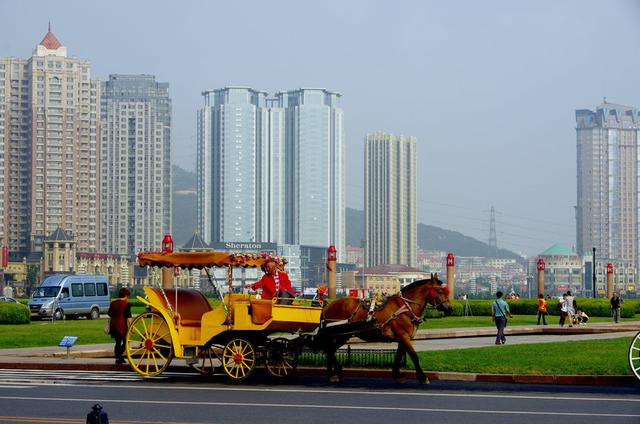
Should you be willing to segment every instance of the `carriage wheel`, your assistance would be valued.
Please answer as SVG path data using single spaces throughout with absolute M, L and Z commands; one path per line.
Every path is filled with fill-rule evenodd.
M 298 354 L 296 349 L 292 347 L 288 339 L 284 338 L 275 338 L 269 342 L 266 350 L 265 367 L 270 374 L 276 377 L 283 378 L 291 375 L 295 371 L 297 366 Z
M 633 372 L 638 379 L 640 379 L 640 331 L 633 339 L 629 349 L 629 364 Z
M 214 360 L 222 362 L 221 359 L 221 351 L 220 347 L 216 346 L 210 346 L 201 350 L 198 356 L 198 362 L 188 365 L 198 372 L 204 375 L 210 375 L 214 374 L 215 367 L 214 364 Z
M 128 331 L 125 345 L 127 357 L 131 366 L 135 371 L 144 376 L 156 376 L 163 372 L 169 365 L 173 357 L 173 350 L 169 326 L 162 316 L 153 312 L 145 312 L 134 319 Z
M 242 380 L 248 377 L 254 369 L 256 360 L 255 350 L 250 342 L 243 338 L 236 338 L 229 341 L 224 348 L 222 356 L 222 361 L 223 369 L 230 378 L 237 381 Z

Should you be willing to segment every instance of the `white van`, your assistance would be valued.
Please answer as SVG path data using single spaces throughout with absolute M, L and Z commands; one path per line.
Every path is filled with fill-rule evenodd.
M 110 305 L 109 286 L 106 277 L 102 275 L 54 275 L 45 279 L 32 295 L 31 299 L 27 304 L 30 309 L 31 317 L 62 319 L 65 317 L 74 318 L 85 316 L 89 319 L 98 319 L 101 313 L 106 313 Z

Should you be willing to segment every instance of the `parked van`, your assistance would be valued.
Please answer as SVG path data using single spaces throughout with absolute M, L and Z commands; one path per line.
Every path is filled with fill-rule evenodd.
M 102 275 L 61 275 L 48 276 L 34 292 L 31 299 L 28 303 L 32 317 L 61 319 L 65 317 L 74 318 L 85 316 L 89 319 L 98 319 L 101 313 L 106 313 L 110 305 L 109 287 L 106 277 Z

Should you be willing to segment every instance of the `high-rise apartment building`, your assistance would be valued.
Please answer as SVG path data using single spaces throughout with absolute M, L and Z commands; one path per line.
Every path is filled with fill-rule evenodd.
M 102 132 L 100 153 L 101 181 L 100 210 L 100 251 L 116 254 L 131 255 L 141 250 L 160 246 L 164 234 L 171 231 L 171 122 L 172 114 L 169 84 L 157 82 L 153 75 L 110 75 L 109 80 L 102 83 L 101 117 L 102 121 Z
M 100 94 L 99 81 L 91 80 L 89 63 L 67 56 L 67 50 L 49 30 L 29 59 L 0 58 L 0 140 L 3 158 L 2 167 L 3 198 L 0 204 L 4 244 L 8 245 L 11 252 L 22 254 L 41 250 L 44 237 L 59 228 L 72 232 L 77 239 L 77 246 L 79 251 L 95 251 L 98 246 L 99 225 L 98 220 L 99 209 L 98 200 L 99 185 L 97 163 L 99 154 L 98 139 L 100 118 L 97 104 Z
M 416 138 L 411 136 L 396 136 L 392 134 L 377 132 L 365 136 L 365 262 L 367 267 L 389 264 L 402 264 L 415 267 L 417 263 L 417 191 Z
M 276 98 L 278 106 L 285 110 L 286 142 L 285 160 L 286 184 L 286 231 L 288 243 L 311 246 L 327 246 L 333 244 L 337 249 L 339 262 L 343 260 L 345 252 L 345 142 L 344 111 L 337 105 L 341 94 L 323 89 L 303 89 L 277 93 Z
M 250 241 L 313 246 L 336 245 L 339 255 L 343 255 L 345 242 L 344 143 L 343 113 L 336 104 L 340 95 L 321 89 L 306 89 L 277 93 L 275 98 L 268 98 L 266 93 L 243 87 L 230 87 L 222 89 L 204 92 L 205 107 L 198 112 L 198 228 L 206 242 Z
M 268 179 L 271 165 L 279 165 L 272 161 L 269 154 L 268 117 L 266 106 L 266 93 L 243 87 L 229 87 L 222 89 L 204 92 L 205 107 L 198 112 L 198 153 L 197 157 L 198 227 L 205 242 L 240 241 L 271 241 L 269 232 L 265 225 L 269 192 L 271 183 Z
M 638 132 L 640 128 L 640 116 L 636 108 L 609 103 L 605 101 L 593 111 L 589 110 L 576 110 L 577 132 L 577 204 L 576 213 L 577 235 L 577 249 L 580 254 L 590 251 L 595 246 L 597 258 L 604 258 L 627 263 L 627 272 L 637 273 L 638 265 L 638 225 L 640 210 L 638 201 L 640 156 L 638 148 Z

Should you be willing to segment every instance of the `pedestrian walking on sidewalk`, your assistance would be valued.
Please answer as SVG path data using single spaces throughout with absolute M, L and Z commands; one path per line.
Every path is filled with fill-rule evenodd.
M 496 294 L 497 299 L 493 302 L 491 310 L 491 314 L 492 320 L 494 320 L 497 328 L 497 332 L 495 344 L 497 345 L 501 344 L 505 344 L 506 338 L 504 334 L 504 330 L 507 324 L 507 313 L 511 319 L 512 317 L 509 308 L 508 304 L 502 299 L 503 293 L 499 290 Z
M 566 298 L 567 296 L 565 292 L 559 299 L 560 313 L 559 325 L 562 327 L 564 326 L 567 315 L 567 302 Z
M 610 308 L 611 306 L 612 315 L 614 323 L 619 323 L 620 317 L 620 311 L 622 300 L 617 292 L 614 292 L 614 293 L 610 301 Z
M 112 301 L 108 311 L 108 315 L 110 318 L 109 329 L 109 333 L 115 341 L 114 352 L 116 365 L 125 363 L 124 354 L 125 348 L 124 344 L 127 332 L 132 318 L 130 305 L 128 301 L 130 295 L 130 291 L 124 287 L 119 290 L 119 298 Z
M 546 321 L 547 311 L 547 303 L 545 299 L 543 294 L 541 293 L 538 297 L 537 319 L 537 325 L 540 325 L 540 321 L 542 317 L 543 325 L 547 325 Z

